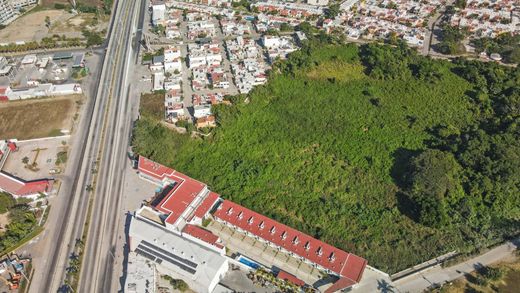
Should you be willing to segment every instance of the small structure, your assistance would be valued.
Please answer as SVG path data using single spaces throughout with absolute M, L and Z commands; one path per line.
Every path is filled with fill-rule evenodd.
M 491 55 L 490 53 L 490 59 L 496 61 L 500 61 L 502 60 L 502 56 L 500 54 L 496 53 L 492 53 Z
M 33 64 L 35 63 L 37 59 L 36 55 L 32 54 L 28 55 L 25 55 L 22 60 L 21 63 L 22 65 L 26 65 Z
M 72 66 L 74 68 L 81 68 L 85 67 L 85 63 L 84 59 L 85 55 L 82 53 L 74 56 L 74 62 Z
M 71 59 L 73 58 L 73 54 L 69 52 L 57 52 L 59 53 L 55 53 L 52 58 L 53 58 L 54 61 L 64 60 Z

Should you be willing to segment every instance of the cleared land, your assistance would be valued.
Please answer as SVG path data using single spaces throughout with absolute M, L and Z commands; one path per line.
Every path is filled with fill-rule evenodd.
M 49 31 L 45 24 L 45 18 L 49 16 L 51 23 L 65 22 L 66 21 L 73 16 L 73 15 L 64 10 L 45 10 L 32 13 L 29 13 L 17 19 L 2 30 L 0 30 L 0 43 L 7 43 L 19 41 L 37 41 L 47 36 Z
M 77 15 L 70 18 L 65 21 L 54 22 L 50 28 L 49 33 L 54 34 L 65 34 L 72 37 L 72 34 L 76 34 L 79 36 L 84 29 L 91 31 L 101 31 L 107 28 L 107 24 L 109 17 L 101 13 L 99 17 L 94 14 L 90 13 L 84 13 Z
M 101 31 L 107 28 L 108 24 L 109 16 L 102 13 L 97 16 L 93 13 L 82 13 L 75 15 L 70 13 L 66 10 L 48 9 L 37 7 L 32 11 L 20 17 L 0 31 L 0 43 L 10 43 L 20 41 L 39 41 L 46 37 L 50 37 L 55 34 L 64 35 L 69 38 L 78 37 L 82 37 L 82 30 L 86 29 L 90 31 Z M 50 19 L 51 26 L 48 28 L 45 21 L 47 15 Z
M 66 0 L 42 0 L 41 2 L 42 6 L 49 7 L 54 7 L 54 4 L 58 3 L 60 4 L 69 5 L 70 3 L 70 1 Z M 101 6 L 103 2 L 104 1 L 98 0 L 78 0 L 77 3 L 79 3 L 91 6 Z
M 4 139 L 7 138 L 16 138 L 20 140 L 62 135 L 61 130 L 70 130 L 74 115 L 78 112 L 78 107 L 76 101 L 81 101 L 84 97 L 80 95 L 72 95 L 70 96 L 49 98 L 10 102 L 0 104 L 0 137 Z

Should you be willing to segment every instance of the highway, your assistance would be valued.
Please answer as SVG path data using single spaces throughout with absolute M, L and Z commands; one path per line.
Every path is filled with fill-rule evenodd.
M 145 0 L 129 1 L 122 0 L 115 3 L 105 56 L 95 98 L 87 108 L 87 113 L 75 135 L 74 145 L 67 170 L 72 182 L 64 182 L 59 194 L 61 198 L 55 206 L 57 210 L 49 216 L 48 231 L 45 237 L 44 260 L 35 267 L 36 271 L 29 292 L 55 292 L 59 290 L 68 291 L 63 285 L 70 256 L 74 250 L 75 241 L 82 238 L 84 227 L 88 227 L 88 237 L 86 243 L 78 292 L 115 292 L 118 288 L 111 289 L 112 283 L 113 250 L 117 226 L 117 220 L 121 196 L 120 187 L 122 183 L 122 170 L 128 162 L 125 157 L 130 137 L 133 111 L 137 106 L 135 95 L 130 95 L 127 76 L 137 58 L 137 51 L 140 32 L 135 38 L 138 22 L 138 15 L 145 12 Z M 89 203 L 93 206 L 88 226 L 85 226 Z M 89 185 L 94 187 L 93 191 L 86 190 Z

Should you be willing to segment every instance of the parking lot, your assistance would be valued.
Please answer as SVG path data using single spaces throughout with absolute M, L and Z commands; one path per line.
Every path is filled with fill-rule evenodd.
M 74 63 L 74 59 L 76 56 L 84 54 L 83 52 L 77 52 L 73 53 L 63 52 L 65 54 L 70 54 L 71 58 L 56 59 L 54 55 L 44 54 L 37 54 L 39 55 L 30 54 L 22 56 L 12 57 L 8 59 L 8 63 L 12 68 L 11 72 L 4 76 L 0 76 L 0 86 L 10 86 L 13 88 L 22 88 L 31 87 L 43 83 L 50 83 L 57 84 L 78 82 L 79 75 L 74 76 L 75 70 L 80 70 L 80 68 L 73 68 Z
M 14 152 L 11 152 L 2 170 L 25 180 L 32 180 L 44 178 L 56 175 L 58 169 L 64 169 L 64 163 L 56 165 L 58 153 L 67 151 L 68 147 L 68 137 L 57 137 L 53 138 L 17 142 L 18 150 Z M 27 163 L 23 163 L 26 159 Z

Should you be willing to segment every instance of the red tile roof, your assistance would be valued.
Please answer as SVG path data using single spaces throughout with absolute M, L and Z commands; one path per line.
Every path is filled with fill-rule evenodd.
M 332 293 L 337 292 L 346 288 L 350 287 L 356 283 L 354 282 L 350 279 L 342 277 L 339 280 L 332 284 L 332 286 L 327 289 L 326 289 L 324 293 Z
M 297 278 L 297 277 L 282 270 L 278 273 L 277 278 L 287 281 L 288 281 L 296 285 L 301 287 L 305 285 L 305 282 Z
M 167 167 L 140 156 L 139 161 L 138 170 L 143 173 L 153 177 L 159 180 L 166 180 L 174 182 L 173 187 L 168 193 L 155 207 L 158 210 L 168 215 L 165 221 L 170 224 L 174 224 L 177 220 L 188 208 L 193 201 L 206 186 L 206 185 L 183 174 Z
M 194 216 L 202 219 L 213 206 L 220 197 L 217 193 L 211 191 L 208 195 L 197 208 L 195 211 Z
M 25 196 L 32 195 L 40 193 L 45 193 L 51 190 L 53 182 L 54 181 L 50 179 L 46 179 L 31 181 L 24 181 L 4 172 L 0 172 L 0 189 L 1 189 L 16 196 Z
M 301 232 L 248 209 L 233 202 L 225 200 L 219 207 L 214 214 L 215 217 L 227 222 L 279 246 L 293 253 L 325 268 L 356 283 L 360 280 L 363 272 L 367 263 L 365 259 L 341 250 Z
M 215 246 L 221 249 L 224 246 L 219 243 L 218 244 L 219 237 L 213 234 L 213 233 L 195 225 L 188 224 L 184 227 L 182 232 L 190 235 L 205 242 Z

